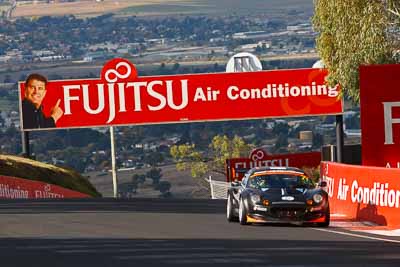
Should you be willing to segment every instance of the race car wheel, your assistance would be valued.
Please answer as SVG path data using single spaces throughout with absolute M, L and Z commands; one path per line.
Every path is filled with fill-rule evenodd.
M 248 224 L 247 219 L 247 214 L 246 207 L 245 207 L 243 199 L 241 199 L 239 203 L 239 221 L 241 225 L 246 225 Z
M 328 206 L 325 216 L 325 221 L 317 224 L 319 227 L 328 227 L 330 223 L 330 210 L 329 206 Z
M 233 203 L 232 202 L 232 198 L 230 194 L 229 193 L 227 200 L 227 208 L 226 213 L 227 219 L 230 223 L 231 222 L 237 221 L 237 216 L 235 216 L 234 211 Z

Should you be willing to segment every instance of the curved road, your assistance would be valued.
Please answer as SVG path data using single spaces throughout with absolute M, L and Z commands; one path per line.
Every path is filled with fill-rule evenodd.
M 264 225 L 242 226 L 236 223 L 228 223 L 225 218 L 225 201 L 211 200 L 173 200 L 151 199 L 118 200 L 108 199 L 82 200 L 0 201 L 0 266 L 41 266 L 113 266 L 230 266 L 365 266 L 400 266 L 400 238 L 391 238 L 393 242 L 352 235 L 345 229 L 332 227 L 324 229 L 286 225 Z M 368 235 L 373 238 L 382 238 L 378 236 Z

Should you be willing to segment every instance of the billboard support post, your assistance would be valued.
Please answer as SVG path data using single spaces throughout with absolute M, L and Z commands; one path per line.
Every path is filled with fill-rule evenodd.
M 114 127 L 112 126 L 110 126 L 110 132 L 111 150 L 112 168 L 113 189 L 114 197 L 115 198 L 119 197 L 118 196 L 118 183 L 116 169 L 116 159 L 115 152 L 114 133 Z
M 22 150 L 22 153 L 23 157 L 30 158 L 30 154 L 29 139 L 29 131 L 21 131 Z
M 342 161 L 343 163 L 343 158 L 344 140 L 343 121 L 343 115 L 336 115 L 336 143 L 337 150 L 336 152 L 337 162 L 341 163 Z
M 341 115 L 336 115 L 336 161 L 340 163 L 344 162 L 343 161 L 344 139 L 343 120 L 343 114 L 339 114 Z M 318 60 L 313 64 L 312 68 L 322 69 L 325 68 L 325 64 L 322 60 Z M 333 150 L 331 150 L 331 160 L 334 161 L 335 159 L 334 160 Z

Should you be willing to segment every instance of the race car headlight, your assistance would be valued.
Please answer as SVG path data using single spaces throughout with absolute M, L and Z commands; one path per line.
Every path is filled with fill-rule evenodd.
M 256 203 L 261 201 L 260 196 L 256 194 L 253 194 L 250 196 L 253 203 Z
M 269 206 L 270 205 L 270 201 L 265 199 L 263 201 L 263 205 L 265 206 Z
M 317 202 L 317 204 L 322 202 L 323 198 L 324 197 L 320 194 L 315 194 L 314 196 L 313 194 L 313 199 L 316 204 Z

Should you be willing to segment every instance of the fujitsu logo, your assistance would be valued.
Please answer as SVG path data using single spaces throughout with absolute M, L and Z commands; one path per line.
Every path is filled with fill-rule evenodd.
M 251 159 L 254 161 L 260 160 L 265 158 L 265 156 L 266 156 L 264 151 L 262 150 L 256 150 L 258 151 L 254 151 L 251 156 Z
M 384 145 L 389 145 L 394 144 L 393 137 L 393 124 L 397 124 L 400 123 L 400 118 L 393 118 L 392 109 L 394 107 L 400 107 L 400 102 L 383 102 L 384 116 L 384 122 L 385 140 Z
M 116 69 L 111 69 L 106 71 L 105 74 L 105 79 L 106 79 L 108 83 L 115 83 L 118 79 L 124 79 L 128 78 L 131 74 L 132 73 L 132 69 L 130 65 L 126 62 L 120 62 L 116 65 Z M 125 73 L 123 74 L 118 72 L 118 69 L 120 69 L 120 67 L 125 67 Z M 115 76 L 116 77 L 112 78 L 110 76 L 111 74 Z
M 65 110 L 64 115 L 72 115 L 73 111 L 71 107 L 71 102 L 76 101 L 80 102 L 83 98 L 83 109 L 88 113 L 93 115 L 102 113 L 107 106 L 109 111 L 107 124 L 113 121 L 117 113 L 123 113 L 132 110 L 136 112 L 140 112 L 144 109 L 151 111 L 158 111 L 168 107 L 174 110 L 180 110 L 184 108 L 188 105 L 188 80 L 183 79 L 179 81 L 181 89 L 180 93 L 181 99 L 180 103 L 175 103 L 173 89 L 174 87 L 173 80 L 166 80 L 138 81 L 136 70 L 134 66 L 125 61 L 115 61 L 110 63 L 111 67 L 105 67 L 103 71 L 104 82 L 100 82 L 95 85 L 96 89 L 90 88 L 93 85 L 80 83 L 68 85 L 63 85 L 64 105 Z M 127 106 L 125 94 L 130 90 L 133 90 L 133 107 Z M 142 103 L 142 99 L 145 93 L 157 102 L 157 104 L 147 104 Z M 94 108 L 90 106 L 97 102 L 99 104 Z M 97 97 L 97 101 L 92 100 Z

